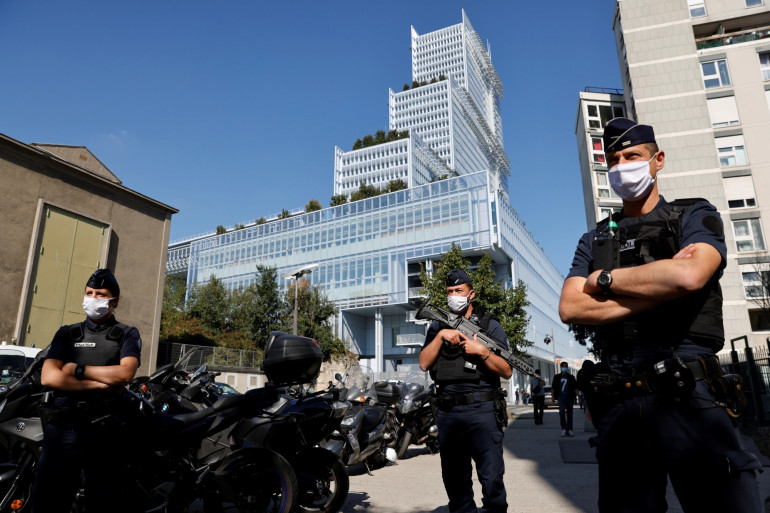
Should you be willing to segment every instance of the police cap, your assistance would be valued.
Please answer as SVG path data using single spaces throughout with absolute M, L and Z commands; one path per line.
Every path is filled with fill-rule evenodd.
M 605 153 L 613 152 L 624 148 L 646 143 L 654 143 L 656 142 L 652 126 L 639 124 L 634 121 L 626 118 L 614 118 L 607 123 L 604 129 L 603 139 Z
M 96 289 L 108 289 L 113 295 L 113 297 L 119 297 L 120 293 L 120 288 L 116 279 L 110 269 L 97 269 L 90 277 L 85 286 Z
M 458 269 L 450 271 L 447 277 L 446 285 L 447 287 L 459 285 L 467 283 L 471 283 L 472 280 L 468 274 L 462 270 Z

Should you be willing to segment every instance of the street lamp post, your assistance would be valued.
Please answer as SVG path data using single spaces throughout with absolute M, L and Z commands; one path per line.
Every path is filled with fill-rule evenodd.
M 293 334 L 298 335 L 298 281 L 302 276 L 310 273 L 320 265 L 318 264 L 309 264 L 291 273 L 284 275 L 283 278 L 288 280 L 293 278 L 295 281 L 295 295 L 294 302 L 293 325 Z

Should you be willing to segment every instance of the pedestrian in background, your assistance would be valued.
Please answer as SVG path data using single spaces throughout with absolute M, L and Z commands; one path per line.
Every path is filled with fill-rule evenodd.
M 574 404 L 577 393 L 577 382 L 574 376 L 569 373 L 568 363 L 564 360 L 560 365 L 560 373 L 555 376 L 552 385 L 551 393 L 554 399 L 558 401 L 559 409 L 560 424 L 562 428 L 561 436 L 574 436 L 573 429 L 573 414 Z
M 534 406 L 534 419 L 536 425 L 543 425 L 543 418 L 545 402 L 545 381 L 541 376 L 541 371 L 537 368 L 535 371 L 535 376 L 530 377 L 531 399 Z

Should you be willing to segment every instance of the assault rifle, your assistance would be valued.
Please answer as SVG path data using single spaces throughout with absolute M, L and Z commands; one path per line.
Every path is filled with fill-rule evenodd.
M 524 373 L 532 376 L 536 374 L 534 367 L 516 356 L 509 350 L 505 349 L 499 345 L 495 338 L 488 334 L 477 324 L 460 315 L 454 314 L 440 308 L 427 301 L 417 310 L 416 319 L 436 320 L 445 327 L 457 330 L 469 338 L 473 338 L 474 334 L 477 335 L 477 339 L 491 352 L 502 358 L 514 368 Z

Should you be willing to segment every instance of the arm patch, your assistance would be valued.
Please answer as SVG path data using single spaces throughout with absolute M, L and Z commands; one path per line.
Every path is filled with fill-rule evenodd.
M 703 227 L 720 237 L 723 236 L 723 228 L 720 219 L 715 216 L 711 215 L 709 216 L 705 216 L 702 220 Z

